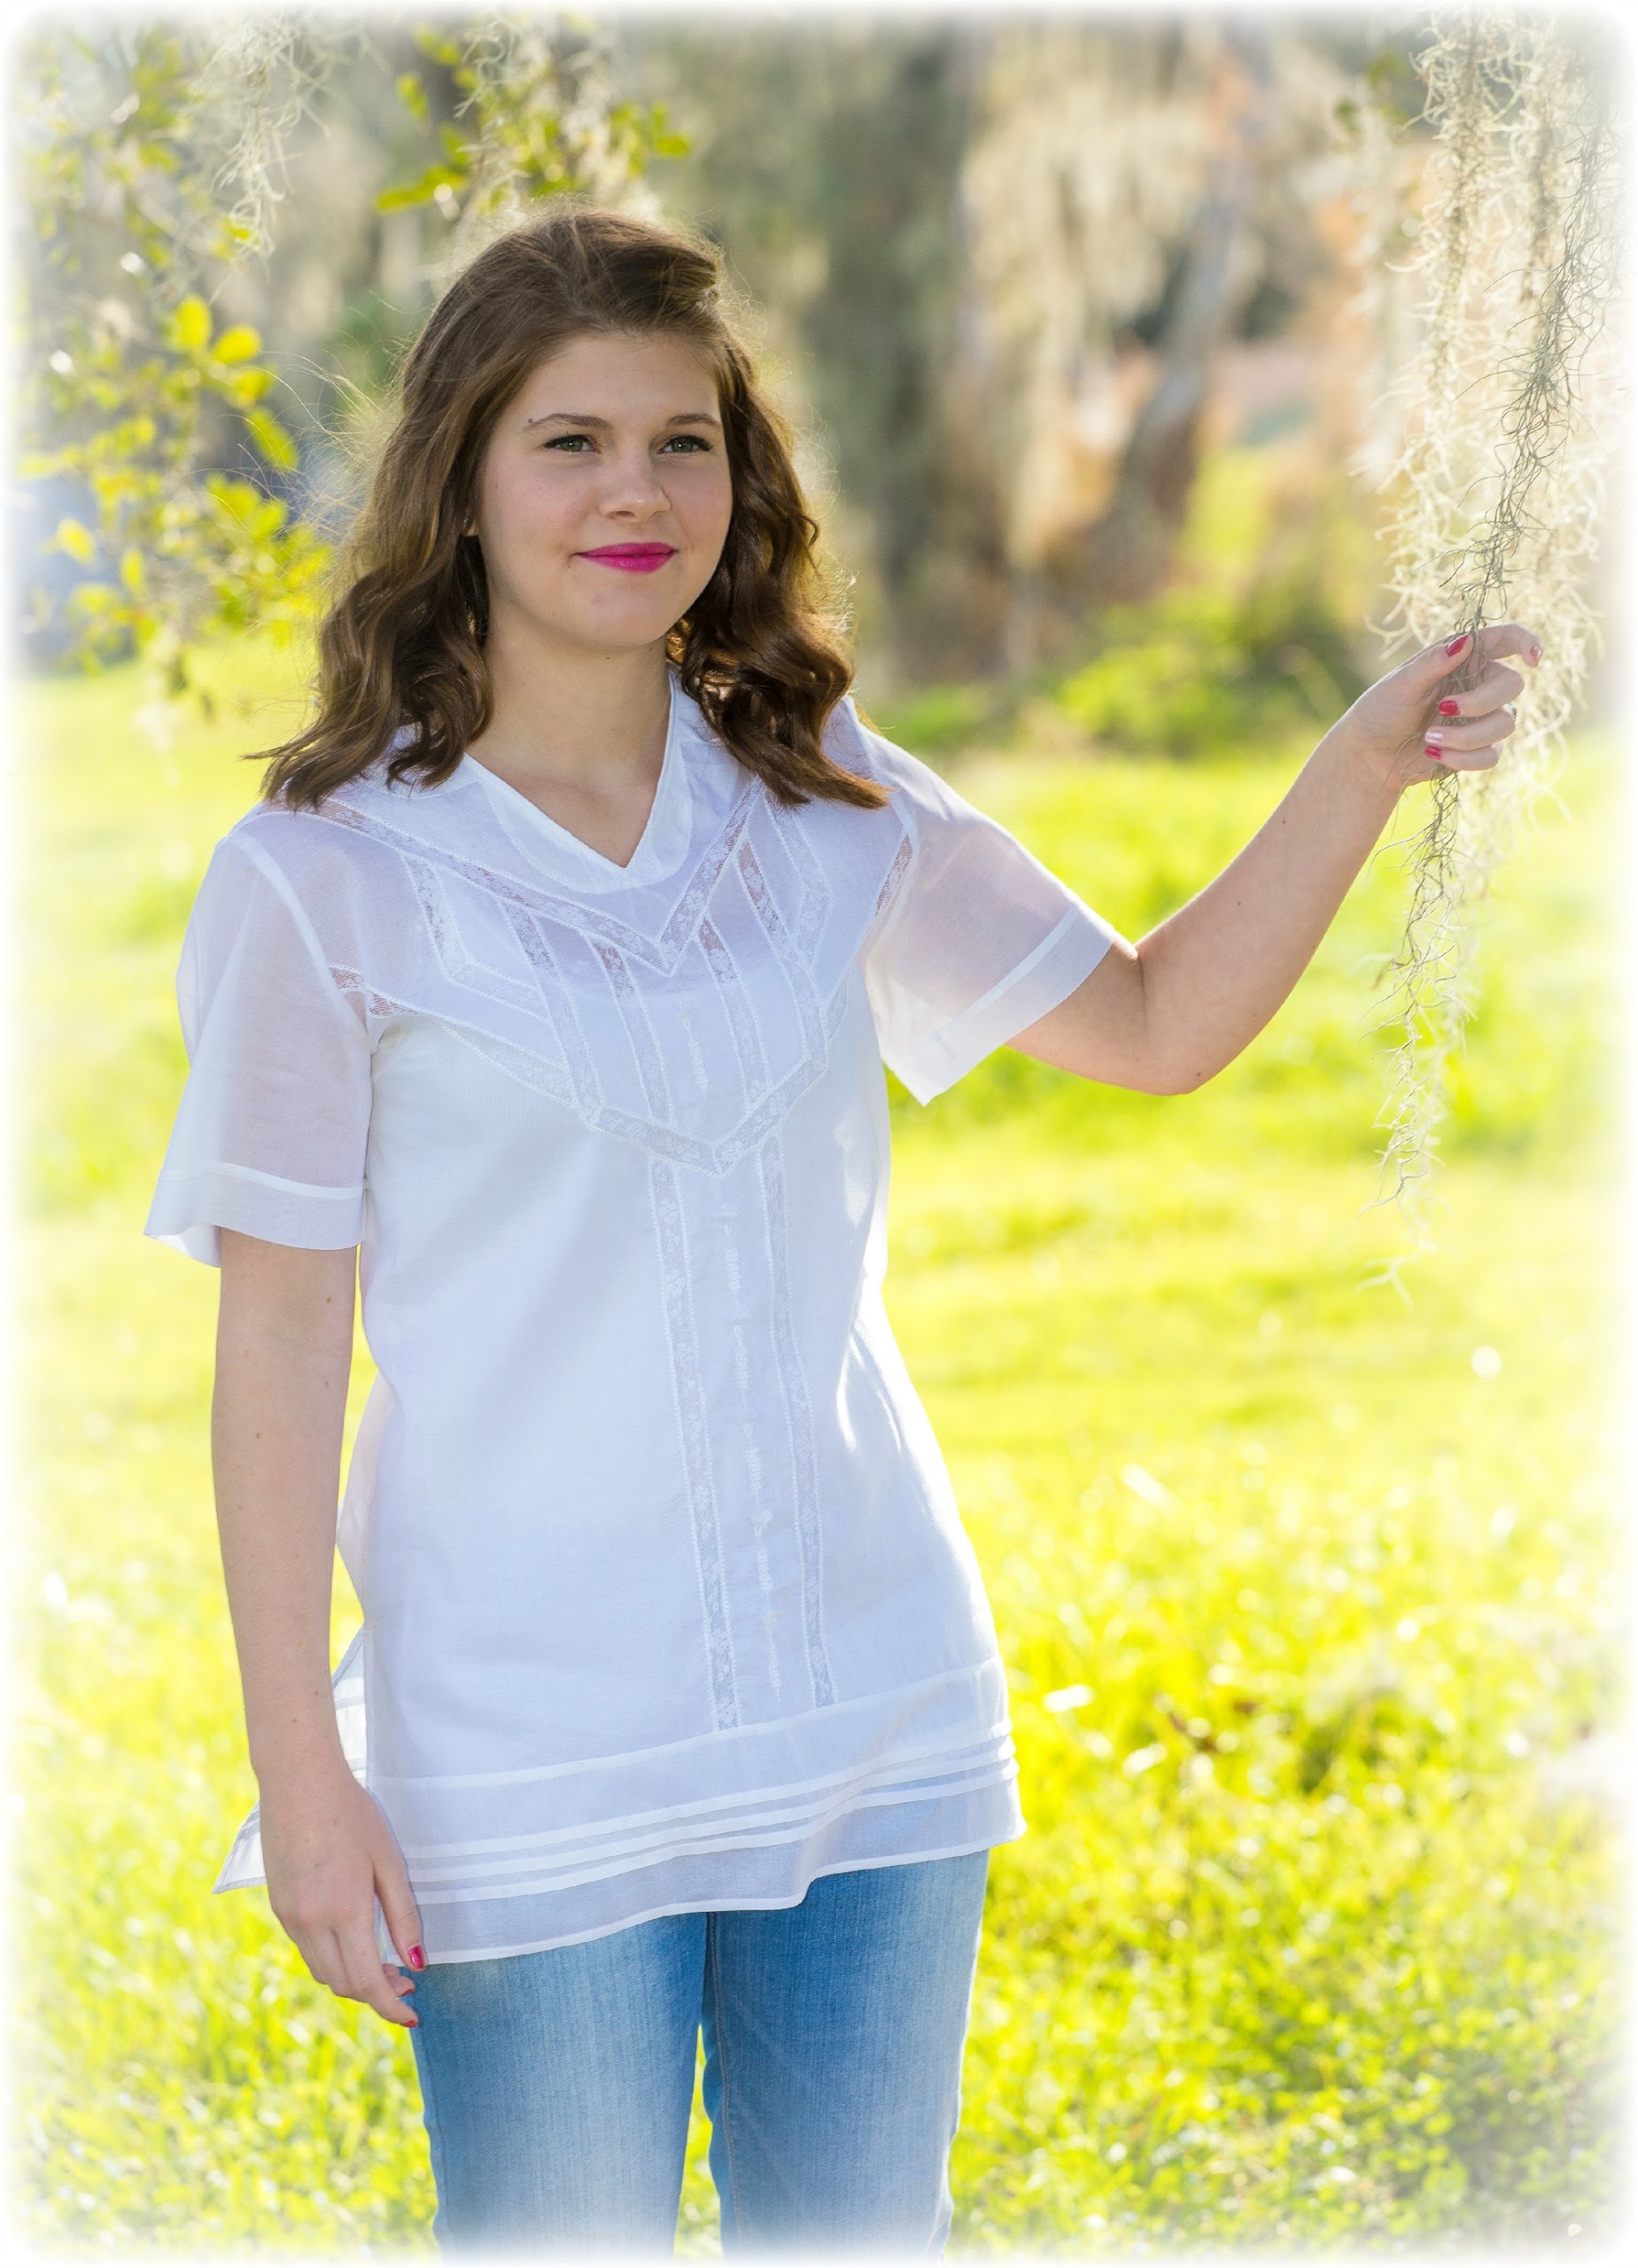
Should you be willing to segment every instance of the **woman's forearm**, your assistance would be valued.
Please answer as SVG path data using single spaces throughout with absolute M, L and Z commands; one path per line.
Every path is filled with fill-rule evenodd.
M 223 1571 L 239 1662 L 252 1765 L 263 1787 L 345 1762 L 334 1712 L 330 1668 L 330 1616 L 342 1435 L 353 1334 L 355 1252 L 308 1252 L 224 1231 L 215 1383 L 212 1415 L 212 1455 Z
M 1095 1080 L 1156 1093 L 1190 1092 L 1231 1062 L 1269 1021 L 1293 989 L 1407 785 L 1440 774 L 1492 769 L 1516 722 L 1510 703 L 1526 681 L 1502 657 L 1520 655 L 1533 667 L 1541 656 L 1539 641 L 1525 626 L 1508 622 L 1426 648 L 1366 690 L 1322 740 L 1268 821 L 1220 874 L 1135 946 L 1118 935 L 1082 985 L 1012 1041 L 1022 1052 Z M 1453 692 L 1452 671 L 1471 661 L 1479 670 L 1470 685 Z
M 1189 1091 L 1217 1074 L 1258 1035 L 1293 991 L 1395 806 L 1400 789 L 1367 769 L 1334 729 L 1322 740 L 1263 826 L 1212 882 L 1137 944 L 1145 1025 L 1168 1091 Z

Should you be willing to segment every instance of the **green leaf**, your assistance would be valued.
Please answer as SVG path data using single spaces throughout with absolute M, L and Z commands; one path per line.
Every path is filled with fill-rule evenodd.
M 297 448 L 288 432 L 269 412 L 259 408 L 245 412 L 245 423 L 254 447 L 268 463 L 278 470 L 293 471 L 299 462 Z
M 198 353 L 207 346 L 211 338 L 212 321 L 209 307 L 197 295 L 190 295 L 182 301 L 174 313 L 167 329 L 167 342 L 182 353 Z
M 247 361 L 260 352 L 262 342 L 260 333 L 250 324 L 238 324 L 230 328 L 218 338 L 213 349 L 213 357 L 217 361 L 229 363 Z
M 406 72 L 396 80 L 396 90 L 405 107 L 417 121 L 424 122 L 429 115 L 429 105 L 424 87 L 416 73 Z
M 439 187 L 457 189 L 466 186 L 467 172 L 442 165 L 433 165 L 416 182 L 395 185 L 378 194 L 374 201 L 376 211 L 388 212 L 426 204 L 431 200 Z
M 95 537 L 80 521 L 69 516 L 60 519 L 50 542 L 51 546 L 84 564 L 88 564 L 96 557 L 97 547 Z
M 120 560 L 120 579 L 134 599 L 139 602 L 145 597 L 147 589 L 145 564 L 142 552 L 133 546 L 125 551 Z
M 418 28 L 414 35 L 415 43 L 418 49 L 431 59 L 453 71 L 462 60 L 462 50 L 458 42 L 428 28 Z
M 204 485 L 206 492 L 220 507 L 237 517 L 252 509 L 260 496 L 260 492 L 247 481 L 225 473 L 213 471 L 206 476 Z
M 650 155 L 661 157 L 679 157 L 687 155 L 692 147 L 692 136 L 672 125 L 666 103 L 658 99 L 645 106 L 633 102 L 614 106 L 609 114 L 609 127 L 617 136 L 626 136 L 635 141 L 640 151 L 645 144 Z
M 274 373 L 263 367 L 253 367 L 234 372 L 229 377 L 218 382 L 218 391 L 237 408 L 246 411 L 268 392 L 274 383 Z

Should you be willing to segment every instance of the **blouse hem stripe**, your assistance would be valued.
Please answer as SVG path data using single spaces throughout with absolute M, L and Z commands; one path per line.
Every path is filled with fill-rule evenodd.
M 855 1812 L 916 1799 L 901 1788 L 863 1794 L 814 1814 L 788 1831 L 684 1839 L 618 1860 L 588 1860 L 584 1867 L 496 1885 L 422 1890 L 417 1876 L 411 1871 L 411 1890 L 419 1906 L 478 1904 L 505 1898 L 552 1893 L 610 1879 L 660 1863 L 799 1843 Z M 927 1800 L 1009 1785 L 1018 1778 L 1015 1765 L 1005 1773 L 982 1775 L 925 1791 Z
M 485 1948 L 468 1953 L 429 1954 L 432 1965 L 511 1957 L 590 1942 L 645 1922 L 693 1913 L 714 1911 L 782 1911 L 801 1904 L 814 1882 L 830 1875 L 968 1855 L 1020 1839 L 1029 1829 L 1021 1820 L 1007 1832 L 966 1839 L 947 1846 L 854 1859 L 819 1868 L 794 1895 L 768 1898 L 741 1897 L 729 1900 L 703 1901 L 697 1899 L 670 1902 L 585 1930 L 492 1949 Z
M 464 1864 L 475 1874 L 549 1860 L 555 1844 L 566 1860 L 584 1860 L 625 1848 L 668 1848 L 672 1833 L 730 1832 L 817 1815 L 811 1801 L 746 1806 L 752 1799 L 730 1800 L 718 1805 L 679 1806 L 674 1811 L 580 1829 L 547 1830 L 537 1837 L 508 1838 L 498 1847 L 493 1842 L 401 1846 L 407 1864 L 418 1873 L 437 1872 Z M 934 1773 L 902 1759 L 881 1773 L 854 1775 L 852 1784 L 862 1790 L 921 1790 L 943 1794 L 957 1780 L 985 1775 L 1008 1762 L 1013 1751 L 1010 1739 L 974 1744 L 956 1753 L 945 1771 Z M 833 1783 L 834 1796 L 846 1797 L 847 1786 Z M 822 1801 L 818 1809 L 835 1809 Z

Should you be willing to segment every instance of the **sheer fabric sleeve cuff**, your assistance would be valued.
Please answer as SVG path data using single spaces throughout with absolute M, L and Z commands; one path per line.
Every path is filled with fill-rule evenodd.
M 308 1249 L 343 1249 L 361 1243 L 364 1228 L 364 1187 L 333 1188 L 287 1180 L 240 1165 L 221 1164 L 192 1170 L 162 1170 L 144 1231 L 150 1239 L 213 1267 L 221 1265 L 220 1228 L 225 1227 L 267 1241 Z
M 998 1048 L 1061 1003 L 1099 965 L 1117 931 L 1090 907 L 1072 906 L 1040 945 L 984 996 L 904 1051 L 896 1052 L 889 1059 L 892 1070 L 919 1103 L 925 1105 L 950 1087 Z
M 903 874 L 886 913 L 864 950 L 866 980 L 883 1060 L 920 1102 L 927 1103 L 1066 998 L 1098 966 L 1120 932 L 1010 832 L 910 753 L 861 727 L 861 742 L 873 772 L 890 783 L 904 839 L 893 859 Z
M 296 888 L 266 848 L 240 835 L 223 838 L 203 880 L 185 934 L 177 980 L 178 1007 L 190 1066 L 145 1225 L 146 1235 L 209 1265 L 220 1265 L 222 1227 L 270 1242 L 309 1249 L 341 1249 L 361 1242 L 366 1216 L 366 1161 L 372 1099 L 370 1037 L 355 1003 L 345 998 Z

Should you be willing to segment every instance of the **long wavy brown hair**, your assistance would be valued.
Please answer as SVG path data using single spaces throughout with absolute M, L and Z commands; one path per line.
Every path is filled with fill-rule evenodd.
M 787 805 L 820 797 L 877 808 L 889 791 L 833 761 L 821 744 L 825 726 L 853 674 L 826 603 L 817 524 L 803 504 L 786 420 L 759 389 L 749 353 L 730 322 L 716 249 L 669 226 L 565 199 L 489 243 L 443 292 L 399 374 L 395 416 L 363 507 L 338 556 L 331 602 L 319 628 L 314 716 L 294 739 L 252 757 L 267 762 L 262 796 L 294 807 L 314 807 L 398 743 L 386 773 L 431 785 L 446 780 L 492 718 L 493 692 L 484 652 L 490 610 L 478 541 L 462 532 L 486 444 L 504 408 L 540 363 L 584 334 L 672 335 L 690 343 L 714 370 L 734 497 L 720 561 L 703 593 L 666 638 L 681 683 L 734 756 Z

